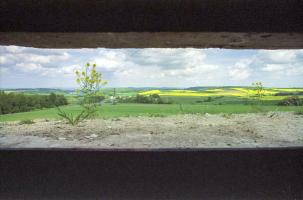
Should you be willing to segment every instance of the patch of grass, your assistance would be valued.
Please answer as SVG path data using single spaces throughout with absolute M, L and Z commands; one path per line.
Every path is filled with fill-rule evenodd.
M 295 111 L 294 114 L 299 115 L 303 115 L 303 109 L 301 110 Z
M 23 119 L 25 120 L 22 120 L 18 123 L 21 125 L 28 124 L 32 124 L 36 123 L 32 120 L 28 119 Z
M 80 122 L 87 118 L 90 115 L 86 114 L 85 115 L 85 111 L 83 111 L 77 114 L 73 113 L 68 113 L 62 110 L 58 107 L 57 110 L 58 108 L 58 115 L 60 116 L 70 124 L 74 126 L 75 125 L 76 125 Z
M 148 117 L 165 117 L 165 115 L 160 113 L 156 113 L 152 114 L 149 114 Z
M 223 115 L 222 116 L 227 119 L 230 119 L 232 114 L 230 113 L 223 113 Z
M 98 107 L 98 114 L 97 118 L 104 118 L 108 119 L 120 117 L 125 117 L 148 116 L 154 114 L 159 114 L 167 116 L 170 115 L 176 115 L 180 114 L 180 108 L 178 104 L 122 104 L 114 105 L 106 104 Z M 241 113 L 252 113 L 257 112 L 249 105 L 238 104 L 218 105 L 210 105 L 188 104 L 183 104 L 183 114 L 202 114 L 207 113 L 211 114 L 228 113 L 234 114 Z M 29 120 L 40 119 L 61 119 L 57 114 L 58 110 L 55 108 L 46 109 L 33 111 L 29 112 L 0 115 L 0 122 L 9 121 L 19 121 L 29 119 Z M 262 111 L 266 112 L 273 111 L 281 112 L 282 111 L 294 111 L 294 112 L 302 110 L 302 107 L 298 106 L 284 106 L 262 105 Z M 81 112 L 82 108 L 78 105 L 69 105 L 60 107 L 64 111 L 70 113 L 76 114 Z

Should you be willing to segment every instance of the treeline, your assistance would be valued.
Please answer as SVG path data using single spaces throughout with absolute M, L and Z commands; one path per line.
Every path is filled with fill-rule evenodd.
M 48 108 L 54 107 L 56 106 L 67 105 L 67 99 L 63 96 L 65 95 L 58 95 L 54 93 L 52 93 L 48 95 L 28 95 L 20 93 L 5 93 L 4 91 L 0 91 L 0 114 L 4 114 L 22 112 L 30 111 L 35 109 Z
M 137 94 L 136 96 L 126 97 L 117 97 L 116 99 L 118 103 L 135 103 L 152 104 L 170 104 L 174 103 L 170 100 L 163 100 L 158 94 L 146 95 L 141 95 Z
M 277 93 L 273 96 L 292 96 L 303 95 L 303 92 L 280 92 L 278 93 Z

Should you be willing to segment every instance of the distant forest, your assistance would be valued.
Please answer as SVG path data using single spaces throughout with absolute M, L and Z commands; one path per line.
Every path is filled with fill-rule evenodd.
M 54 93 L 52 93 L 48 95 L 30 95 L 19 93 L 5 93 L 4 91 L 0 91 L 0 114 L 6 114 L 13 113 L 30 111 L 36 109 L 47 108 L 51 108 L 57 106 L 66 105 L 68 104 L 67 99 L 63 96 L 65 95 L 58 95 Z

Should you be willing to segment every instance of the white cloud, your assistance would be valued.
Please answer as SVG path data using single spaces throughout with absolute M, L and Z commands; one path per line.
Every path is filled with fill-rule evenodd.
M 303 75 L 302 69 L 303 63 L 303 50 L 259 50 L 257 56 L 257 61 L 258 59 L 260 70 L 271 74 L 268 75 L 273 76 L 298 76 Z
M 121 50 L 112 50 L 100 51 L 98 58 L 95 59 L 98 69 L 103 70 L 111 71 L 115 82 L 120 82 L 121 79 L 126 83 L 125 79 L 127 79 L 127 84 L 134 86 L 133 84 L 144 86 L 150 86 L 155 85 L 160 86 L 164 84 L 168 86 L 178 85 L 182 87 L 182 85 L 193 85 L 197 82 L 209 80 L 210 78 L 220 74 L 217 70 L 219 68 L 217 65 L 207 64 L 205 62 L 206 55 L 203 50 L 197 49 L 142 49 L 138 50 L 133 50 L 129 51 Z
M 234 66 L 229 68 L 229 72 L 228 73 L 231 79 L 232 80 L 237 81 L 241 81 L 247 79 L 249 77 L 250 77 L 252 71 L 250 67 L 251 64 L 253 63 L 254 59 L 243 59 L 237 62 L 236 62 Z
M 10 53 L 19 53 L 26 49 L 25 47 L 13 46 L 5 46 L 4 45 L 3 50 Z
M 286 75 L 291 76 L 301 76 L 302 81 L 303 79 L 303 66 L 301 62 L 299 65 L 299 63 L 296 65 L 292 65 L 288 66 L 288 68 L 286 70 Z
M 98 69 L 103 70 L 114 71 L 121 70 L 126 67 L 127 64 L 129 64 L 127 61 L 127 57 L 125 53 L 121 51 L 110 50 L 108 51 L 102 50 L 104 51 L 99 52 L 98 56 L 91 61 L 91 62 L 96 64 L 98 68 Z
M 1 73 L 5 71 L 23 77 L 30 79 L 35 80 L 39 77 L 45 82 L 51 80 L 55 83 L 62 82 L 67 85 L 74 85 L 74 71 L 81 68 L 87 62 L 96 63 L 99 71 L 103 73 L 103 77 L 108 80 L 111 86 L 119 86 L 123 87 L 128 86 L 163 86 L 184 87 L 202 85 L 245 85 L 250 84 L 252 80 L 257 80 L 271 82 L 268 80 L 279 80 L 278 85 L 291 79 L 296 83 L 303 83 L 296 80 L 303 75 L 303 50 L 261 50 L 257 51 L 253 50 L 229 50 L 195 49 L 191 48 L 183 49 L 74 49 L 70 50 L 66 49 L 40 49 L 11 46 L 7 47 L 0 47 L 0 67 Z M 1 80 L 7 77 L 2 75 Z
M 64 66 L 59 68 L 55 68 L 43 67 L 42 64 L 36 63 L 17 63 L 15 67 L 14 68 L 15 71 L 19 71 L 25 73 L 29 73 L 37 75 L 53 77 L 68 76 L 74 76 L 76 70 L 81 68 L 79 66 L 75 65 L 68 66 Z
M 0 70 L 0 76 L 2 73 L 2 75 L 7 72 L 9 71 L 8 68 L 1 67 Z M 1 80 L 1 76 L 0 78 Z
M 246 67 L 236 67 L 231 69 L 230 68 L 229 74 L 232 80 L 239 81 L 247 79 L 250 75 L 249 69 Z
M 3 56 L 0 56 L 0 64 L 5 64 L 7 62 L 7 58 Z
M 301 53 L 297 50 L 260 50 L 259 52 L 262 56 L 263 57 L 267 60 L 271 62 L 278 63 L 286 63 L 294 61 L 296 58 L 298 53 Z
M 188 49 L 156 49 L 152 48 L 150 49 L 144 49 L 140 50 L 138 54 L 134 57 L 134 62 L 140 65 L 148 66 L 153 67 L 160 67 L 165 70 L 169 70 L 173 69 L 184 68 L 194 67 L 204 65 L 204 61 L 206 57 L 204 50 L 198 49 L 186 48 Z
M 0 67 L 4 65 L 14 63 L 15 61 L 15 57 L 12 55 L 14 54 L 0 53 Z
M 38 72 L 42 70 L 43 69 L 41 65 L 40 64 L 32 63 L 17 63 L 16 65 L 16 69 L 21 71 L 24 72 L 29 72 L 33 71 Z
M 60 55 L 38 55 L 30 53 L 26 53 L 17 55 L 19 58 L 26 62 L 32 62 L 44 64 L 49 63 L 63 61 L 68 60 L 70 57 L 71 56 L 67 53 L 65 52 Z
M 269 72 L 281 71 L 283 70 L 288 66 L 284 64 L 265 64 L 265 65 L 261 70 Z
M 76 70 L 82 69 L 77 65 L 72 65 L 70 66 L 65 66 L 56 71 L 55 73 L 59 75 L 62 74 L 66 76 L 74 76 Z
M 201 64 L 196 66 L 190 66 L 192 65 L 185 67 L 187 68 L 178 69 L 166 71 L 163 73 L 165 77 L 166 76 L 184 76 L 182 77 L 191 76 L 198 76 L 203 77 L 211 73 L 216 73 L 216 69 L 217 71 L 219 68 L 218 66 L 214 65 Z

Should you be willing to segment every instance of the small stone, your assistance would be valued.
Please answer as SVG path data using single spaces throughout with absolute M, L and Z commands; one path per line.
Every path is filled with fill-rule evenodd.
M 66 140 L 66 138 L 62 137 L 57 138 L 60 140 Z
M 93 139 L 99 136 L 96 134 L 92 134 L 88 136 L 83 136 L 87 139 Z

